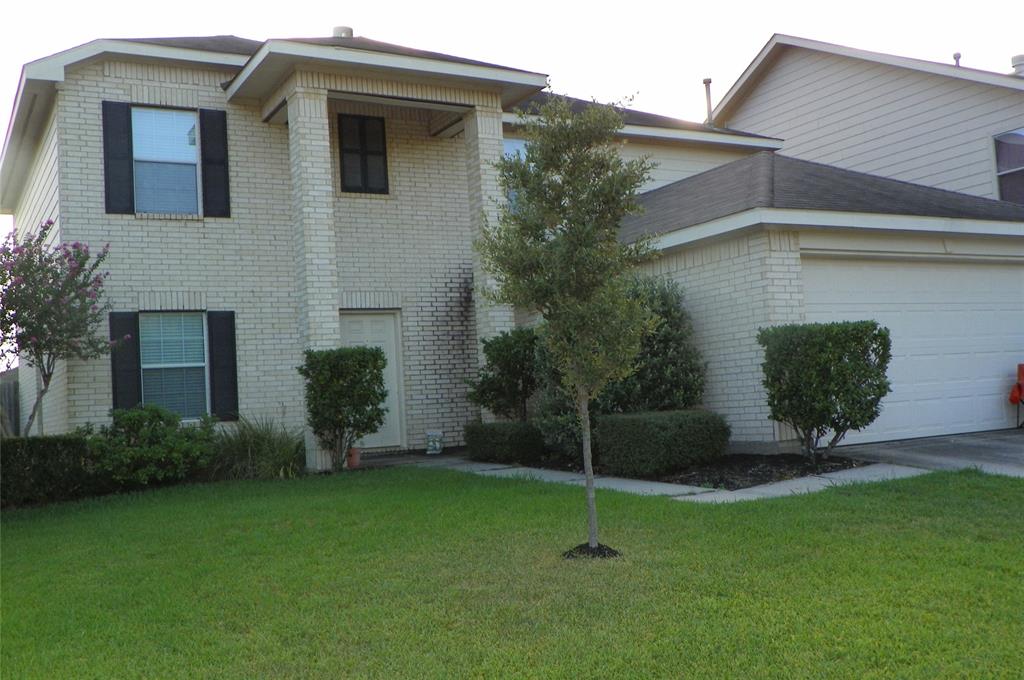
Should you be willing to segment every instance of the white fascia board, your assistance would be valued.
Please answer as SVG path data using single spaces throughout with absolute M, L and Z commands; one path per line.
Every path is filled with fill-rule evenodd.
M 398 70 L 428 75 L 540 88 L 547 86 L 547 75 L 543 74 L 506 69 L 500 67 L 458 63 L 436 59 L 391 54 L 350 48 L 291 42 L 284 40 L 268 40 L 231 82 L 227 89 L 228 100 L 232 99 L 270 54 L 296 58 L 300 60 L 312 60 L 393 70 Z
M 622 136 L 684 142 L 698 143 L 778 150 L 782 148 L 784 140 L 760 137 L 749 137 L 724 133 L 686 130 L 636 125 L 626 125 L 618 132 Z M 510 125 L 521 124 L 522 120 L 517 113 L 505 112 L 503 116 L 503 123 Z M 538 116 L 526 116 L 531 120 L 536 120 Z
M 1024 91 L 1024 79 L 1010 74 L 1003 74 L 917 59 L 869 51 L 815 40 L 780 34 L 774 34 L 715 107 L 712 114 L 712 121 L 718 119 L 737 97 L 748 82 L 760 69 L 763 63 L 779 46 L 800 48 L 902 68 L 990 85 Z
M 188 49 L 116 40 L 99 39 L 26 64 L 24 70 L 26 79 L 43 80 L 58 82 L 63 81 L 66 67 L 104 53 L 116 54 L 128 56 L 201 63 L 225 66 L 240 67 L 248 60 L 248 56 L 209 51 Z
M 20 148 L 26 140 L 20 139 L 24 131 L 32 129 L 30 118 L 48 114 L 48 107 L 30 107 L 28 111 L 23 106 L 26 95 L 52 93 L 53 83 L 64 81 L 67 67 L 103 54 L 114 54 L 128 57 L 170 60 L 239 68 L 248 60 L 247 56 L 216 52 L 154 45 L 118 40 L 100 39 L 30 62 L 23 67 L 0 158 L 0 211 L 9 213 L 13 208 L 13 196 L 7 196 L 13 185 L 19 192 L 22 188 L 13 176 L 26 169 L 29 159 L 23 155 L 30 152 L 30 148 Z
M 664 233 L 653 238 L 652 245 L 656 250 L 666 250 L 740 230 L 761 225 L 768 226 L 838 229 L 852 229 L 878 231 L 927 233 L 1024 238 L 1024 222 L 865 213 L 767 208 L 755 208 L 710 221 Z

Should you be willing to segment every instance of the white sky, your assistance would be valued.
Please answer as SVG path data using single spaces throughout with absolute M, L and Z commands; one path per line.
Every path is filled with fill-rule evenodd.
M 433 2 L 399 0 L 353 3 L 300 0 L 273 3 L 178 0 L 169 4 L 132 1 L 39 0 L 6 3 L 0 14 L 0 110 L 9 116 L 22 64 L 97 38 L 233 34 L 254 39 L 327 36 L 334 25 L 350 25 L 359 36 L 550 74 L 555 92 L 608 101 L 635 95 L 634 108 L 700 122 L 706 116 L 702 79 L 711 76 L 713 100 L 720 98 L 775 31 L 870 50 L 951 63 L 954 51 L 962 52 L 961 65 L 1009 73 L 1011 55 L 1024 53 L 1024 27 L 1018 2 L 1011 0 L 862 0 L 850 4 L 825 0 L 734 0 L 730 2 L 623 2 L 532 0 L 499 3 L 492 0 Z M 0 234 L 10 230 L 11 217 L 0 215 Z

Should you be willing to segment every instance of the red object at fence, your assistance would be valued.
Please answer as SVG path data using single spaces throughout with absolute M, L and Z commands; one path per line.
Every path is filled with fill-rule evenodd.
M 1009 397 L 1009 402 L 1018 406 L 1024 398 L 1024 364 L 1018 364 L 1017 369 L 1017 382 L 1011 389 Z

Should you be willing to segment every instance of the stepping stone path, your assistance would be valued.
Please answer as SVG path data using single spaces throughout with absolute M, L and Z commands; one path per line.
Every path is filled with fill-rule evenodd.
M 816 492 L 832 487 L 857 483 L 892 480 L 926 474 L 929 470 L 883 463 L 776 482 L 733 491 L 721 490 L 677 484 L 595 475 L 595 487 L 639 495 L 668 497 L 673 500 L 706 503 L 724 503 L 764 499 Z M 412 464 L 423 467 L 442 468 L 499 478 L 517 478 L 582 486 L 585 482 L 584 474 L 578 473 L 497 463 L 479 463 L 452 456 L 418 461 Z

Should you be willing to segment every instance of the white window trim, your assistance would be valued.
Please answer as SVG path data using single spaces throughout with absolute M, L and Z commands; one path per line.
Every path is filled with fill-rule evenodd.
M 129 115 L 136 108 L 143 109 L 181 111 L 187 111 L 195 115 L 196 145 L 196 159 L 194 164 L 196 171 L 196 212 L 185 213 L 141 212 L 136 209 L 138 215 L 162 215 L 178 216 L 185 218 L 203 216 L 202 154 L 201 143 L 201 132 L 199 114 L 199 109 L 158 106 L 142 104 L 131 104 Z M 132 166 L 133 192 L 133 205 L 138 206 L 137 187 L 135 180 L 135 165 L 136 161 L 184 165 L 190 165 L 190 163 L 156 160 L 136 157 L 134 146 L 134 128 L 133 130 Z
M 139 312 L 140 316 L 144 315 L 175 314 L 189 314 L 193 313 L 201 315 L 203 328 L 204 363 L 202 365 L 204 369 L 205 404 L 205 415 L 210 415 L 211 400 L 210 387 L 210 361 L 207 316 L 206 311 L 167 310 Z M 140 348 L 139 358 L 140 368 L 140 385 L 143 406 L 145 402 L 145 396 L 144 373 L 146 369 L 181 368 L 193 368 L 201 366 L 193 362 L 186 363 L 146 364 L 142 361 Z M 198 418 L 182 418 L 181 422 L 190 423 L 200 422 Z M 139 342 L 141 346 L 141 318 L 140 320 Z

